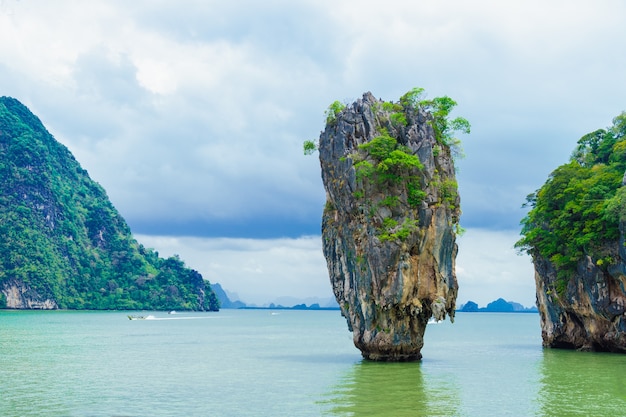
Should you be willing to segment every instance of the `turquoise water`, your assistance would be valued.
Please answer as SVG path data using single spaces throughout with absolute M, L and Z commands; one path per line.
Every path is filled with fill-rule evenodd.
M 626 356 L 541 349 L 539 317 L 533 314 L 458 313 L 456 322 L 428 325 L 422 362 L 401 364 L 364 362 L 353 345 L 345 323 L 338 311 L 224 310 L 218 313 L 153 314 L 156 320 L 129 320 L 123 312 L 0 311 L 0 416 L 414 416 L 626 416 Z

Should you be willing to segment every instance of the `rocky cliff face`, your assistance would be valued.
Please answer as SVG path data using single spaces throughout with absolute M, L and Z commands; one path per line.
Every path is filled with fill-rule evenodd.
M 46 310 L 59 308 L 56 301 L 42 296 L 22 281 L 13 279 L 6 282 L 2 285 L 2 292 L 0 292 L 3 296 L 4 308 L 15 309 L 41 309 Z
M 378 100 L 370 93 L 330 117 L 318 145 L 323 181 L 327 196 L 322 225 L 323 249 L 334 294 L 353 334 L 354 342 L 365 358 L 375 360 L 420 360 L 424 332 L 429 318 L 444 320 L 448 314 L 453 320 L 458 286 L 455 274 L 455 259 L 457 252 L 455 229 L 460 213 L 454 166 L 449 147 L 436 138 L 431 114 L 421 108 L 395 105 Z
M 565 291 L 560 294 L 554 289 L 558 287 L 557 270 L 551 262 L 539 256 L 534 256 L 535 277 L 538 307 L 540 311 L 543 345 L 547 347 L 585 350 L 590 351 L 605 351 L 626 353 L 626 271 L 625 223 L 620 223 L 620 240 L 613 242 L 611 250 L 614 254 L 617 262 L 607 268 L 600 267 L 596 259 L 586 255 L 579 261 L 576 272 L 568 281 Z

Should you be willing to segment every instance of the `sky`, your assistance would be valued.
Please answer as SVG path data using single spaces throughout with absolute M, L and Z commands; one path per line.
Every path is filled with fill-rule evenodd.
M 368 91 L 389 102 L 415 87 L 423 87 L 430 97 L 448 95 L 459 103 L 452 116 L 463 116 L 471 122 L 472 134 L 461 137 L 466 157 L 456 162 L 465 234 L 458 239 L 457 276 L 460 285 L 458 304 L 472 300 L 482 306 L 500 297 L 529 306 L 536 302 L 531 258 L 512 249 L 519 235 L 525 197 L 543 184 L 552 170 L 566 162 L 581 135 L 611 125 L 611 119 L 626 109 L 626 3 L 619 0 L 575 1 L 532 0 L 330 1 L 89 0 L 0 0 L 0 95 L 16 97 L 38 116 L 57 140 L 66 145 L 94 180 L 101 184 L 140 242 L 166 256 L 177 254 L 191 267 L 248 303 L 263 304 L 282 296 L 332 298 L 320 237 L 321 214 L 325 199 L 317 156 L 303 156 L 302 141 L 317 139 L 324 126 L 323 112 L 334 100 L 350 103 Z

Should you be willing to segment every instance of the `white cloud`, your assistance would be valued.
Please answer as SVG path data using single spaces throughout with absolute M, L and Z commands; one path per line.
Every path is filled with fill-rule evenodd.
M 145 246 L 156 249 L 161 256 L 179 255 L 186 265 L 198 271 L 211 282 L 218 282 L 228 291 L 237 293 L 243 302 L 263 305 L 284 296 L 295 297 L 302 299 L 310 297 L 328 298 L 333 296 L 323 255 L 320 236 L 303 237 L 295 239 L 280 239 L 258 240 L 251 239 L 171 237 L 136 235 L 137 240 Z

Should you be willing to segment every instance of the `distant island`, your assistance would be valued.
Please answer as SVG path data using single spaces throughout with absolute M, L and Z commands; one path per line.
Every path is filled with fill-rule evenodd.
M 498 298 L 497 300 L 491 302 L 485 307 L 479 307 L 474 301 L 469 301 L 458 308 L 457 311 L 462 312 L 496 312 L 519 313 L 537 313 L 538 311 L 537 306 L 525 307 L 519 303 L 506 301 L 502 298 Z
M 254 305 L 249 305 L 237 299 L 234 301 L 230 299 L 239 297 L 235 294 L 231 293 L 226 290 L 218 283 L 213 283 L 211 286 L 219 301 L 221 309 L 260 309 L 283 310 L 340 310 L 339 306 L 334 302 L 325 303 L 317 302 L 307 303 L 306 300 L 313 300 L 313 297 L 305 300 L 287 297 L 278 298 L 275 302 L 271 302 L 262 306 Z M 537 306 L 525 307 L 519 303 L 504 300 L 503 298 L 499 298 L 490 303 L 485 307 L 479 307 L 477 303 L 470 301 L 460 306 L 456 311 L 459 312 L 485 312 L 538 313 Z
M 219 283 L 212 283 L 211 287 L 216 296 L 219 303 L 220 308 L 225 309 L 232 309 L 245 308 L 246 304 L 243 302 L 238 300 L 234 301 L 231 300 L 227 293 L 222 287 Z
M 291 306 L 285 306 L 278 304 L 271 303 L 267 306 L 251 306 L 241 307 L 244 309 L 260 309 L 283 310 L 340 310 L 339 306 L 333 307 L 321 307 L 318 303 L 314 303 L 309 305 L 304 304 L 304 303 Z
M 211 286 L 216 295 L 221 309 L 262 309 L 285 310 L 339 310 L 339 305 L 333 300 L 325 302 L 317 298 L 308 298 L 304 300 L 288 297 L 284 297 L 278 298 L 275 302 L 271 302 L 266 305 L 261 306 L 253 305 L 249 305 L 239 300 L 231 301 L 231 297 L 235 298 L 238 295 L 230 293 L 226 290 L 218 283 L 211 284 Z M 312 300 L 316 300 L 316 302 L 307 302 Z

